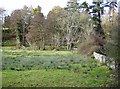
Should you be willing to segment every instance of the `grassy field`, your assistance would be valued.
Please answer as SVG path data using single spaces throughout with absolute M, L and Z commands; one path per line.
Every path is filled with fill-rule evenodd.
M 117 82 L 113 76 L 111 76 L 111 75 L 113 71 L 111 70 L 106 66 L 101 64 L 94 59 L 86 57 L 86 56 L 78 54 L 77 52 L 73 51 L 53 51 L 27 50 L 17 50 L 9 47 L 5 47 L 3 48 L 2 61 L 2 86 L 5 87 L 50 87 L 103 87 L 113 85 L 115 85 Z

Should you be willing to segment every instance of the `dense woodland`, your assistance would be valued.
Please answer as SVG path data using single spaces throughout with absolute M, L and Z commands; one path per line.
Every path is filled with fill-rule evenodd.
M 12 11 L 11 15 L 5 16 L 3 25 L 3 32 L 2 41 L 3 47 L 7 41 L 12 41 L 9 43 L 14 43 L 11 45 L 16 45 L 17 48 L 27 49 L 48 50 L 77 50 L 81 53 L 88 55 L 90 55 L 95 51 L 113 58 L 118 59 L 115 57 L 118 57 L 117 50 L 118 46 L 117 42 L 118 22 L 118 18 L 117 3 L 115 2 L 95 2 L 91 5 L 90 6 L 87 2 L 79 3 L 78 4 L 78 0 L 69 0 L 66 7 L 62 8 L 59 6 L 55 6 L 48 14 L 46 18 L 41 11 L 42 8 L 39 6 L 35 8 L 31 7 L 24 6 L 23 8 Z M 1 14 L 5 12 L 1 9 Z

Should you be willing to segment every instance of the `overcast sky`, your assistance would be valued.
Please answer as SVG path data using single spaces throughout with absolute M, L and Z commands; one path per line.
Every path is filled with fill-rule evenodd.
M 32 4 L 33 7 L 37 7 L 38 5 L 42 7 L 42 13 L 44 13 L 45 17 L 51 9 L 55 6 L 59 6 L 64 7 L 66 6 L 68 0 L 0 0 L 0 7 L 3 7 L 6 11 L 7 9 L 7 14 L 8 14 L 12 13 L 10 12 L 16 9 L 24 8 L 23 7 L 24 5 L 31 6 Z M 79 0 L 80 2 L 83 1 L 81 2 L 85 1 L 89 2 L 89 3 L 93 1 L 91 0 Z
M 0 0 L 0 7 L 4 8 L 4 9 L 8 11 L 5 13 L 10 14 L 11 12 L 12 11 L 16 9 L 20 9 L 23 8 L 24 5 L 29 6 L 33 5 L 31 6 L 36 7 L 38 6 L 38 5 L 42 7 L 42 13 L 44 13 L 45 17 L 51 9 L 55 6 L 58 6 L 65 7 L 67 3 L 69 0 Z M 81 3 L 85 1 L 86 1 L 90 4 L 92 4 L 92 1 L 94 0 L 77 0 Z M 118 0 L 116 1 L 120 1 L 120 0 Z

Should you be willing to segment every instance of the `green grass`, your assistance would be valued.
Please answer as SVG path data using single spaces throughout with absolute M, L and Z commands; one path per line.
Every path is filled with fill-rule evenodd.
M 103 71 L 100 73 L 98 72 L 100 76 L 101 77 L 97 78 L 96 77 L 97 72 L 96 71 L 95 73 L 96 69 L 93 71 L 89 72 L 89 74 L 77 73 L 72 71 L 66 70 L 62 70 L 48 69 L 47 71 L 44 69 L 40 69 L 42 70 L 37 70 L 21 71 L 3 71 L 3 86 L 7 87 L 10 86 L 21 87 L 19 86 L 28 87 L 32 87 L 30 86 L 39 87 L 45 87 L 43 86 L 50 87 L 57 87 L 55 86 L 60 87 L 58 86 L 67 87 L 87 87 L 85 86 L 89 87 L 93 86 L 92 87 L 100 86 L 99 87 L 104 85 L 104 83 L 109 82 L 111 82 L 111 78 L 110 80 L 106 75 L 108 71 L 106 70 L 108 69 L 105 69 L 106 71 L 107 72 Z M 98 69 L 97 70 L 98 71 L 99 71 L 102 69 L 100 68 Z
M 2 80 L 3 78 L 2 85 L 4 87 L 11 87 L 33 87 L 31 86 L 38 87 L 82 87 L 93 87 L 108 86 L 116 84 L 117 82 L 114 77 L 110 77 L 110 75 L 112 72 L 108 67 L 99 63 L 94 59 L 78 54 L 74 51 L 50 51 L 30 50 L 21 50 L 23 49 L 18 50 L 8 47 L 9 48 L 5 47 L 3 48 L 2 63 L 2 75 L 3 73 Z

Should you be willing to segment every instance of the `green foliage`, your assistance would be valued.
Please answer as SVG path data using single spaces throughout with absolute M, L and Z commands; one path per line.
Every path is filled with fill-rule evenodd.
M 5 21 L 3 25 L 4 28 L 10 28 L 10 16 L 8 15 L 9 16 L 5 16 L 4 21 Z
M 6 46 L 15 46 L 16 44 L 16 40 L 7 40 L 1 43 L 3 44 L 1 45 Z
M 119 22 L 118 24 L 119 17 L 116 12 L 115 14 L 114 12 L 114 16 L 111 17 L 111 22 L 108 22 L 110 17 L 108 16 L 107 18 L 107 15 L 105 19 L 107 19 L 102 23 L 108 23 L 103 26 L 106 34 L 106 39 L 107 41 L 105 45 L 104 44 L 105 52 L 108 58 L 108 62 L 115 62 L 116 69 L 116 71 L 118 66 L 119 60 L 119 49 L 118 51 L 119 47 L 119 34 L 118 36 L 119 32 Z
M 69 11 L 75 12 L 79 10 L 79 5 L 78 0 L 69 0 L 67 3 L 67 7 L 65 9 Z
M 115 82 L 112 84 L 115 84 L 116 83 L 114 78 L 108 76 L 110 75 L 112 71 L 106 66 L 100 65 L 93 59 L 87 57 L 76 53 L 77 52 L 67 51 L 52 51 L 26 50 L 20 50 L 22 49 L 17 50 L 10 48 L 4 47 L 3 49 L 2 70 L 3 78 L 2 76 L 3 81 L 2 83 L 3 87 L 9 87 L 7 86 L 17 87 L 21 87 L 19 86 L 26 87 L 33 87 L 31 86 L 38 87 L 61 87 L 59 86 L 64 87 L 93 87 L 110 86 L 111 82 Z

